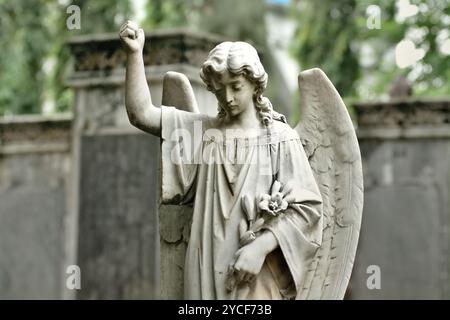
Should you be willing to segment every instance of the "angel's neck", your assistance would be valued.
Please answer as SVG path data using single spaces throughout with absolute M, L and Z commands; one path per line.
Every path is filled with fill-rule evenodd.
M 256 109 L 253 106 L 248 108 L 236 116 L 232 117 L 228 115 L 226 117 L 226 123 L 227 127 L 232 128 L 247 129 L 261 129 L 263 128 L 260 117 Z

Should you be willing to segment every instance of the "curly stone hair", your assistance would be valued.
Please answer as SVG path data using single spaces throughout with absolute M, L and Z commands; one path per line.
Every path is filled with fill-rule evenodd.
M 210 52 L 200 71 L 200 76 L 206 85 L 209 91 L 214 92 L 212 84 L 212 79 L 218 75 L 227 71 L 234 75 L 243 75 L 257 87 L 253 97 L 254 105 L 257 110 L 263 125 L 268 126 L 274 119 L 286 122 L 285 117 L 274 110 L 271 103 L 268 98 L 263 96 L 263 93 L 266 88 L 268 76 L 263 67 L 258 56 L 256 49 L 249 44 L 244 42 L 231 42 L 227 41 L 219 44 L 213 49 Z M 218 116 L 223 118 L 226 114 L 224 109 L 219 103 L 218 110 Z

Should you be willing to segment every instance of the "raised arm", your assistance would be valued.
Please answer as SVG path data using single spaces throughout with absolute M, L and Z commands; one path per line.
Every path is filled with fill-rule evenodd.
M 130 123 L 136 127 L 142 130 L 159 137 L 161 134 L 161 110 L 153 105 L 145 74 L 145 70 L 142 53 L 144 45 L 145 39 L 144 31 L 138 27 L 138 25 L 128 20 L 121 28 L 119 34 L 127 54 L 125 93 L 125 103 Z

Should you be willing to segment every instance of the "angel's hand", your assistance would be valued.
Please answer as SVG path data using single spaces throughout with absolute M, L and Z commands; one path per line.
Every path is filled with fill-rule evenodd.
M 259 247 L 254 245 L 256 243 L 251 241 L 251 243 L 241 248 L 236 252 L 233 263 L 230 264 L 229 269 L 228 289 L 231 291 L 235 286 L 245 283 L 249 283 L 253 282 L 256 277 L 259 273 L 265 260 L 266 254 L 265 250 Z
M 129 53 L 133 53 L 142 52 L 144 45 L 145 41 L 145 37 L 144 32 L 137 24 L 133 22 L 128 20 L 120 29 L 119 34 L 125 49 Z
M 227 288 L 231 291 L 235 286 L 244 283 L 252 283 L 261 270 L 263 264 L 268 253 L 274 250 L 278 246 L 278 242 L 272 232 L 267 231 L 250 243 L 239 249 L 236 253 L 233 261 L 229 267 L 229 276 Z

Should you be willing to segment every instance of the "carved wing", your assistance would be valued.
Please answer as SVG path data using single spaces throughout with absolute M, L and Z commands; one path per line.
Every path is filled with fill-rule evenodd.
M 191 111 L 189 112 L 199 113 L 197 102 L 191 85 L 188 79 L 184 74 L 176 72 L 171 71 L 166 73 L 164 77 L 163 82 L 162 104 L 166 106 L 172 106 L 185 111 Z
M 159 209 L 160 231 L 161 239 L 160 243 L 161 259 L 160 263 L 161 277 L 161 283 L 167 284 L 161 288 L 161 299 L 183 299 L 183 270 L 189 231 L 192 214 L 192 208 L 184 206 L 172 205 L 162 205 Z M 199 113 L 195 96 L 191 85 L 187 77 L 183 74 L 171 71 L 165 74 L 163 81 L 162 104 L 168 106 L 172 106 L 178 109 L 192 112 Z
M 363 178 L 360 151 L 354 128 L 346 108 L 338 92 L 322 70 L 316 68 L 302 72 L 299 76 L 299 84 L 302 108 L 302 119 L 296 127 L 308 158 L 323 198 L 324 222 L 322 244 L 316 253 L 314 260 L 309 267 L 305 284 L 298 296 L 301 299 L 343 299 L 347 288 L 353 265 L 359 236 L 363 204 Z

